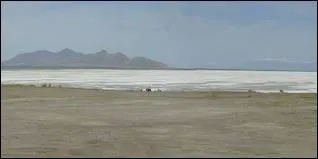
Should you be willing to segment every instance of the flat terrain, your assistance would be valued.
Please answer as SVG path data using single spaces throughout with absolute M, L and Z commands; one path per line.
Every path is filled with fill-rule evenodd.
M 213 157 L 317 157 L 317 94 L 272 94 L 221 92 L 157 92 L 109 91 L 63 88 L 40 88 L 24 86 L 2 86 L 1 91 L 1 157 L 113 157 Z

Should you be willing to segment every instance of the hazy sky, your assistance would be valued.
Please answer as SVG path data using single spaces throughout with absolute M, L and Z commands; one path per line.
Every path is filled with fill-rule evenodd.
M 23 52 L 29 52 L 37 50 L 43 50 L 58 51 L 66 47 L 83 53 L 94 53 L 102 49 L 112 52 L 121 52 L 129 56 L 143 56 L 164 62 L 170 66 L 189 67 L 208 67 L 230 65 L 251 60 L 280 60 L 298 62 L 316 61 L 317 55 L 317 2 L 209 2 L 72 2 L 1 2 L 1 59 L 5 60 Z

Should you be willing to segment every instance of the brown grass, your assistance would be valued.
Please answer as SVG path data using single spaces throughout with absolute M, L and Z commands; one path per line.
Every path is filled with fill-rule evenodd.
M 76 89 L 70 88 L 42 87 L 2 86 L 1 93 L 1 157 L 139 157 L 258 157 L 317 157 L 317 94 L 305 94 L 253 93 L 253 97 L 248 97 L 250 93 L 222 92 L 156 92 L 122 91 L 111 91 Z

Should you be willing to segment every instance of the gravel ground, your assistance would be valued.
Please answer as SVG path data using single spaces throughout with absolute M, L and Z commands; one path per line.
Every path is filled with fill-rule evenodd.
M 1 157 L 317 157 L 317 94 L 280 94 L 219 92 L 154 92 L 110 91 L 64 88 L 42 88 L 22 86 L 2 86 L 1 91 Z

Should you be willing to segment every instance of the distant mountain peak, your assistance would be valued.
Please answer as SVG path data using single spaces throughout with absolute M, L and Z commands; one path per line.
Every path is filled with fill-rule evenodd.
M 140 56 L 137 56 L 133 57 L 133 59 L 147 59 L 144 57 Z
M 51 52 L 47 50 L 37 50 L 39 51 L 35 51 L 38 52 Z
M 113 55 L 117 56 L 128 59 L 130 58 L 124 54 L 120 52 L 117 52 Z
M 120 52 L 116 52 L 115 54 L 125 56 L 127 55 L 124 55 L 124 54 Z
M 99 51 L 95 54 L 103 55 L 107 55 L 109 53 L 105 50 L 103 49 Z
M 61 53 L 70 52 L 74 52 L 75 54 L 75 51 L 71 49 L 67 48 L 65 48 L 59 51 Z

